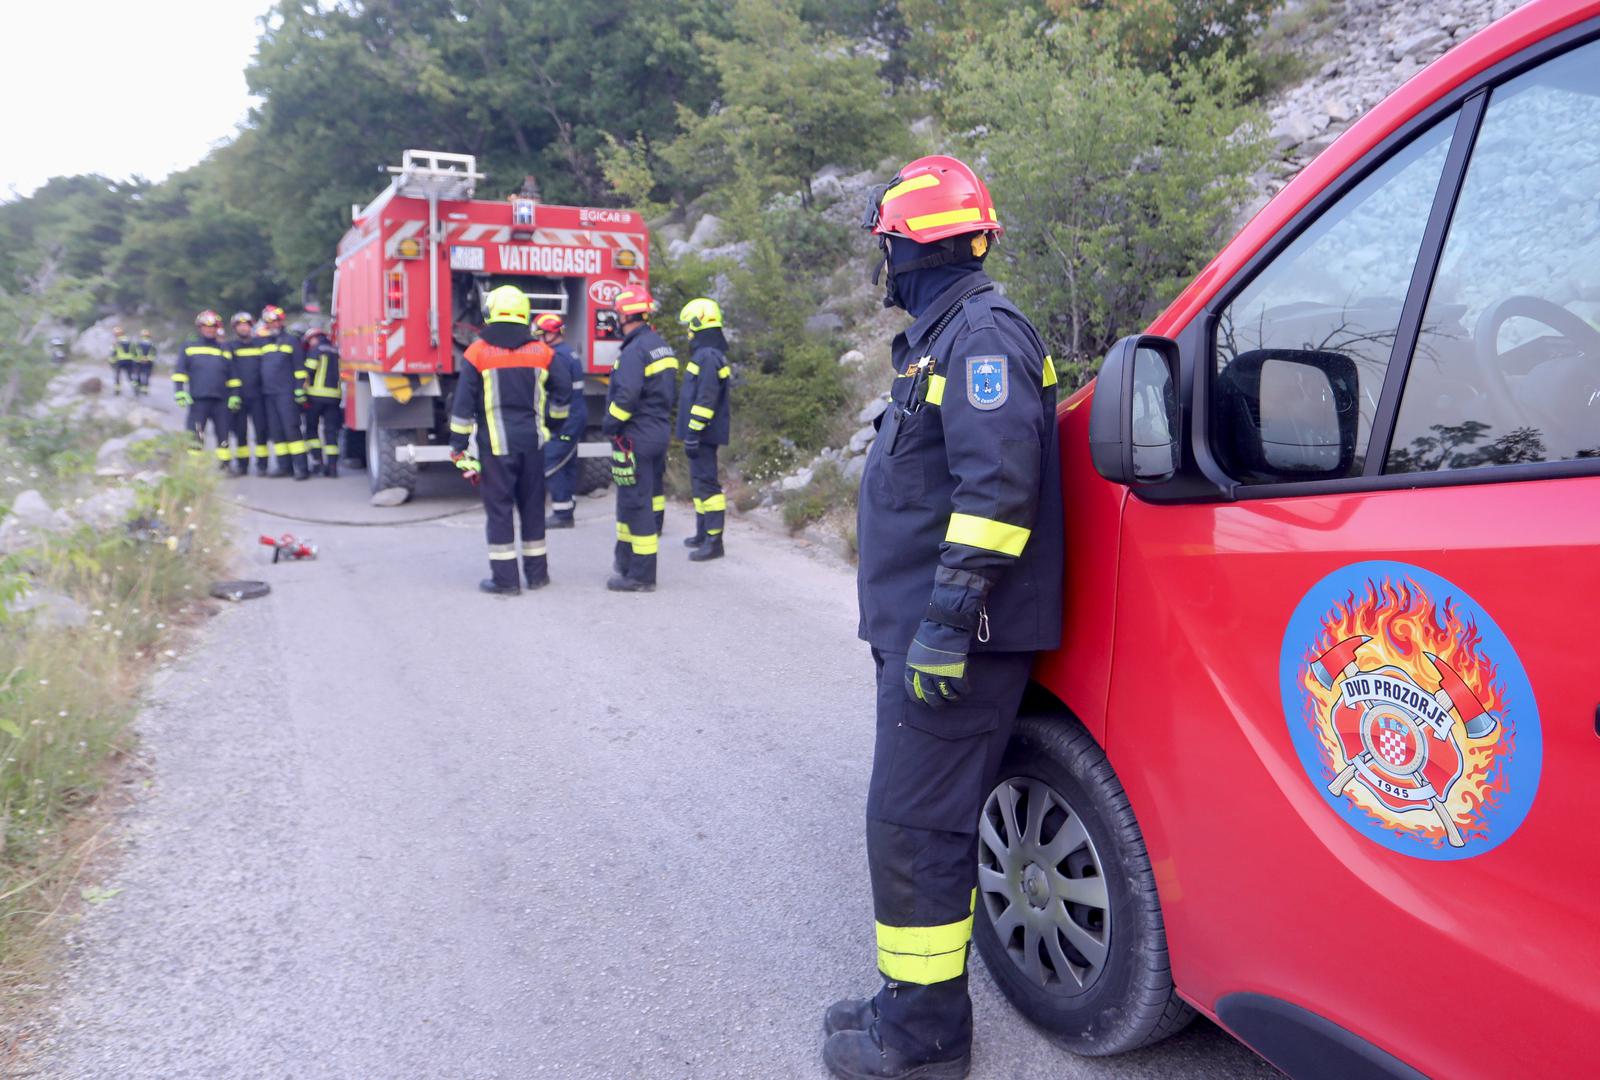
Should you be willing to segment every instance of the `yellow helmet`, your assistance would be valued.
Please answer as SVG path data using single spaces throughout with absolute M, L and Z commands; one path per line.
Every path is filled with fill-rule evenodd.
M 686 325 L 694 332 L 710 328 L 719 328 L 723 326 L 723 316 L 719 305 L 712 299 L 701 297 L 689 301 L 681 310 L 678 317 L 680 323 Z
M 504 285 L 491 291 L 486 298 L 489 323 L 506 322 L 528 325 L 530 317 L 530 303 L 526 294 L 515 285 Z

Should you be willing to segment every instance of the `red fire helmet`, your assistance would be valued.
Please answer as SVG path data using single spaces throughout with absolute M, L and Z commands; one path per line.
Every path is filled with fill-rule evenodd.
M 874 235 L 897 235 L 925 245 L 950 237 L 979 232 L 1001 234 L 1003 230 L 986 186 L 966 164 L 953 157 L 937 155 L 917 159 L 904 167 L 873 204 L 866 223 Z

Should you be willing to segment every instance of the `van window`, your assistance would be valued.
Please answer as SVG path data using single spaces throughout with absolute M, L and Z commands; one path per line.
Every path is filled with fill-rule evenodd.
M 1388 472 L 1415 472 L 1600 457 L 1600 249 L 1600 45 L 1588 45 L 1554 59 L 1494 90 L 1470 159 L 1410 367 L 1386 467 Z
M 1210 404 L 1213 447 L 1222 466 L 1238 480 L 1248 483 L 1266 483 L 1361 474 L 1371 427 L 1423 235 L 1456 121 L 1454 112 L 1425 131 L 1327 209 L 1315 222 L 1261 270 L 1221 313 L 1216 332 L 1215 382 Z M 1301 421 L 1310 407 L 1318 416 L 1345 404 L 1308 385 L 1301 366 L 1279 368 L 1285 377 L 1263 377 L 1273 362 L 1292 361 L 1298 352 L 1324 370 L 1353 365 L 1355 422 L 1347 425 L 1342 445 L 1328 443 L 1328 424 Z M 1304 446 L 1289 445 L 1304 435 Z

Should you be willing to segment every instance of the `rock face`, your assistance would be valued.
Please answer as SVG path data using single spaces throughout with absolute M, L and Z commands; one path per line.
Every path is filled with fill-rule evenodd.
M 52 509 L 49 504 L 37 490 L 27 489 L 18 494 L 12 504 L 11 510 L 0 524 L 0 554 L 9 554 L 30 546 L 43 535 L 70 529 L 73 523 L 71 517 L 61 510 Z
M 66 595 L 48 590 L 29 590 L 6 605 L 6 612 L 12 616 L 29 614 L 34 626 L 48 628 L 70 628 L 84 625 L 88 619 L 88 612 L 81 604 Z
M 84 522 L 102 529 L 112 528 L 124 521 L 131 515 L 139 499 L 133 488 L 117 487 L 102 491 L 84 501 L 76 510 L 78 518 Z
M 1310 51 L 1329 57 L 1316 75 L 1282 93 L 1268 108 L 1269 135 L 1283 161 L 1258 179 L 1262 197 L 1246 210 L 1250 214 L 1353 122 L 1417 72 L 1460 41 L 1519 6 L 1519 0 L 1441 0 L 1426 4 L 1402 4 L 1387 0 L 1345 0 L 1321 37 L 1307 44 Z
M 132 475 L 138 468 L 129 458 L 129 449 L 137 445 L 160 437 L 166 433 L 158 427 L 144 426 L 126 435 L 107 440 L 97 451 L 95 472 L 97 476 L 108 477 Z

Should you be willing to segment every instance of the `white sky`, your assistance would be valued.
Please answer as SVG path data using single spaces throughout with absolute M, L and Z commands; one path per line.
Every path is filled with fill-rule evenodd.
M 271 0 L 0 0 L 0 201 L 26 195 L 52 176 L 94 172 L 121 179 L 137 174 L 155 180 L 199 162 L 214 145 L 230 138 L 251 105 L 243 73 L 254 51 L 259 19 L 271 6 Z

